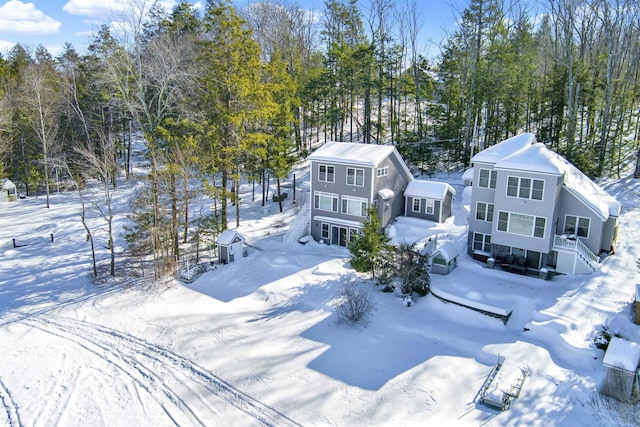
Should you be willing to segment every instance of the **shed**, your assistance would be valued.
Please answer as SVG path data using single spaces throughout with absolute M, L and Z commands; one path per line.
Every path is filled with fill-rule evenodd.
M 634 387 L 636 376 L 636 371 L 640 363 L 640 344 L 620 338 L 614 336 L 611 338 L 603 359 L 603 365 L 607 368 L 604 385 L 602 390 L 603 394 L 624 402 L 629 401 Z
M 223 264 L 233 262 L 238 255 L 243 256 L 244 254 L 243 249 L 244 237 L 234 230 L 225 230 L 217 237 L 216 244 L 218 252 L 218 261 Z
M 436 249 L 433 255 L 432 260 L 431 273 L 440 274 L 446 275 L 457 266 L 457 259 L 459 252 L 455 246 L 452 243 L 448 242 Z
M 412 180 L 408 184 L 404 192 L 405 200 L 405 215 L 409 217 L 414 217 L 439 222 L 443 222 L 452 215 L 452 211 L 453 197 L 456 192 L 448 183 L 422 180 Z
M 14 201 L 17 200 L 17 188 L 15 184 L 10 180 L 5 178 L 0 178 L 0 185 L 2 189 L 0 192 L 0 202 Z

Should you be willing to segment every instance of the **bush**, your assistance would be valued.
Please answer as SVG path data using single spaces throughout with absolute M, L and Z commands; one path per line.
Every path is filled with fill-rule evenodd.
M 346 323 L 357 324 L 355 323 L 367 324 L 375 308 L 375 303 L 371 289 L 362 285 L 349 282 L 344 285 L 340 292 L 335 311 L 337 323 Z

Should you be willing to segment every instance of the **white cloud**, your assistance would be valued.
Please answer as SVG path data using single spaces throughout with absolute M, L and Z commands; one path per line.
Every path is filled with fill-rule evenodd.
M 33 3 L 24 3 L 19 0 L 11 0 L 0 7 L 0 32 L 4 32 L 30 34 L 48 34 L 57 33 L 61 26 L 60 22 L 46 15 L 41 11 L 37 9 Z
M 87 16 L 97 18 L 102 18 L 131 11 L 148 10 L 154 2 L 153 0 L 69 0 L 63 7 L 63 11 L 73 15 Z M 160 5 L 170 12 L 177 3 L 176 0 L 160 0 Z
M 10 51 L 14 46 L 15 44 L 14 42 L 10 42 L 5 40 L 0 40 L 0 54 L 1 54 L 5 57 Z

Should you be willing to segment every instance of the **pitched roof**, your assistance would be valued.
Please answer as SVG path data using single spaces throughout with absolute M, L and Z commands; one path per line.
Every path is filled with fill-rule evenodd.
M 16 189 L 16 185 L 10 180 L 6 178 L 0 178 L 0 186 L 2 189 L 9 190 L 14 190 Z
M 377 166 L 385 159 L 391 155 L 396 150 L 394 146 L 390 145 L 383 145 L 356 143 L 335 142 L 328 142 L 308 156 L 310 160 L 319 161 L 329 161 L 333 162 L 355 164 L 367 166 Z
M 235 242 L 236 238 L 240 240 L 244 241 L 244 239 L 237 231 L 228 229 L 226 230 L 225 230 L 220 234 L 216 240 L 216 243 L 225 246 Z
M 497 144 L 487 149 L 473 157 L 472 162 L 480 155 L 481 162 L 494 163 L 494 168 L 499 169 L 514 170 L 563 176 L 564 186 L 568 191 L 597 213 L 604 221 L 610 216 L 619 216 L 621 211 L 621 204 L 572 164 L 560 155 L 546 147 L 543 143 L 536 142 L 533 134 L 521 134 Z M 489 155 L 483 155 L 488 151 Z
M 500 160 L 519 151 L 528 146 L 536 143 L 535 135 L 531 133 L 523 133 L 505 140 L 497 144 L 487 148 L 472 157 L 471 161 L 474 163 L 476 162 L 487 163 L 495 163 Z
M 455 245 L 450 242 L 447 242 L 438 248 L 434 253 L 434 258 L 439 253 L 445 261 L 449 261 L 455 258 L 459 255 L 459 252 Z
M 443 182 L 420 180 L 411 180 L 408 184 L 404 192 L 404 196 L 435 199 L 441 200 L 444 199 L 448 191 L 451 191 L 453 195 L 457 192 L 448 184 Z

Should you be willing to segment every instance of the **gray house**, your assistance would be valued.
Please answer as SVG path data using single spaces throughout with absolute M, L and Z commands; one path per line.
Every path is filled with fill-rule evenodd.
M 310 233 L 316 241 L 345 246 L 362 229 L 362 221 L 366 219 L 369 206 L 375 206 L 381 221 L 381 226 L 384 227 L 404 212 L 404 199 L 403 194 L 408 182 L 412 180 L 411 172 L 394 146 L 355 143 L 331 142 L 321 147 L 309 156 L 311 173 L 310 180 L 311 184 L 310 193 L 312 197 L 311 210 Z
M 443 222 L 452 215 L 453 196 L 455 195 L 455 190 L 449 184 L 441 182 L 420 180 L 414 180 L 409 182 L 404 192 L 405 200 L 405 216 L 414 217 L 439 222 Z
M 571 274 L 586 274 L 597 270 L 602 256 L 612 253 L 616 239 L 621 205 L 612 197 L 574 166 L 541 143 L 537 143 L 533 134 L 526 133 L 518 135 L 486 149 L 472 158 L 473 174 L 468 239 L 468 253 L 477 259 L 502 266 L 507 269 L 521 273 L 540 272 L 541 277 L 552 271 Z

